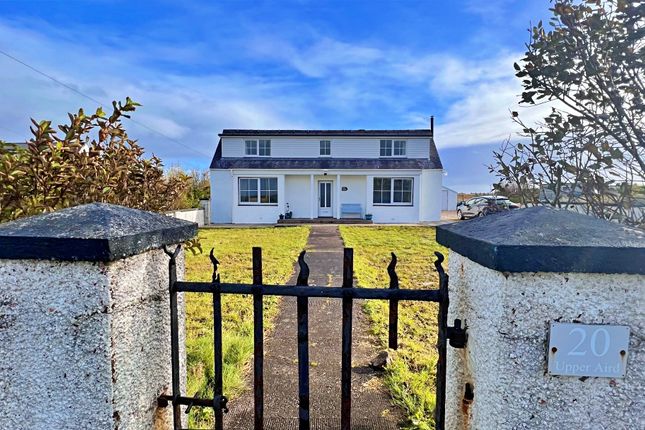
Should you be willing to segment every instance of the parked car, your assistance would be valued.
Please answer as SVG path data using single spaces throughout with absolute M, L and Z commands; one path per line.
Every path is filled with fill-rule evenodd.
M 507 197 L 501 196 L 477 196 L 465 201 L 459 202 L 456 207 L 458 218 L 462 220 L 468 218 L 485 216 L 490 214 L 508 210 L 516 209 L 520 207 L 519 205 L 510 201 Z

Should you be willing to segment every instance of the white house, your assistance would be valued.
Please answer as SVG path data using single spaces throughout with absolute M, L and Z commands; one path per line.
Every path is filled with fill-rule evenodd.
M 211 223 L 275 223 L 281 214 L 292 212 L 293 218 L 312 219 L 329 217 L 338 218 L 363 218 L 371 214 L 375 223 L 412 223 L 440 220 L 443 169 L 433 138 L 432 129 L 400 130 L 255 130 L 225 129 L 222 133 L 210 167 L 211 195 Z

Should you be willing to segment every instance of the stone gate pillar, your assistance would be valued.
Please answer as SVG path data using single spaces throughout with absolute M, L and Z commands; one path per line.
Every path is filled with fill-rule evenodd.
M 166 429 L 172 427 L 171 408 L 157 408 L 157 395 L 168 393 L 171 383 L 168 260 L 161 247 L 180 243 L 194 236 L 197 230 L 196 224 L 157 214 L 106 204 L 88 204 L 0 225 L 0 429 Z M 183 304 L 180 300 L 180 343 L 183 348 Z M 183 254 L 178 259 L 178 276 L 183 275 Z M 182 359 L 182 374 L 185 379 L 185 364 Z
M 448 349 L 448 382 L 446 412 L 446 429 L 628 429 L 645 428 L 645 272 L 645 232 L 583 215 L 542 207 L 534 207 L 439 227 L 436 240 L 449 248 L 450 302 L 450 319 L 462 318 L 468 327 L 468 343 L 465 349 Z

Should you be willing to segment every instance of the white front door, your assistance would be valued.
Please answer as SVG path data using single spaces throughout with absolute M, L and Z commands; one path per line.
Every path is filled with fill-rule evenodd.
M 318 181 L 318 199 L 319 203 L 318 214 L 319 217 L 333 217 L 332 208 L 332 181 Z

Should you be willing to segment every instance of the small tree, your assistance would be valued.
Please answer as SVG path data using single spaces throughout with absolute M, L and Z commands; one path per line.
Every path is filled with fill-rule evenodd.
M 176 177 L 176 176 L 186 178 L 188 187 L 185 192 L 181 197 L 179 203 L 182 208 L 198 208 L 200 200 L 208 200 L 210 197 L 210 184 L 208 174 L 208 172 L 193 169 L 187 173 L 180 167 L 172 167 L 166 175 L 171 178 Z
M 645 211 L 637 207 L 639 190 L 645 182 L 644 79 L 645 49 L 645 2 L 614 0 L 590 0 L 575 3 L 571 0 L 554 2 L 550 30 L 546 30 L 541 23 L 532 28 L 530 41 L 524 58 L 514 66 L 524 88 L 521 103 L 532 105 L 544 102 L 552 102 L 551 113 L 539 124 L 525 124 L 516 112 L 512 112 L 513 121 L 521 127 L 524 140 L 518 143 L 505 142 L 499 151 L 494 152 L 495 164 L 489 169 L 501 179 L 497 187 L 512 185 L 525 204 L 549 204 L 560 208 L 579 202 L 587 213 L 633 225 L 644 225 Z
M 90 202 L 107 202 L 152 211 L 163 211 L 176 209 L 189 189 L 189 178 L 185 175 L 164 176 L 163 165 L 160 159 L 153 155 L 150 159 L 143 158 L 144 150 L 135 140 L 129 138 L 121 122 L 123 117 L 129 118 L 129 113 L 134 112 L 139 104 L 126 97 L 125 103 L 113 102 L 113 113 L 108 117 L 100 107 L 93 115 L 86 115 L 81 108 L 77 114 L 69 114 L 69 123 L 54 129 L 49 121 L 33 122 L 31 129 L 33 136 L 29 141 L 26 149 L 0 143 L 0 222 L 8 220 Z

